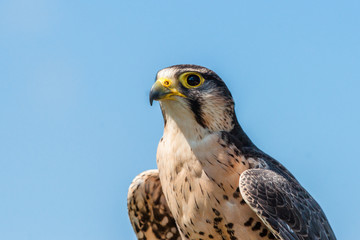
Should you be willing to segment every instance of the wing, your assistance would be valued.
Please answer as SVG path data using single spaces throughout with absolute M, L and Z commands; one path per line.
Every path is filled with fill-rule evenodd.
M 148 170 L 137 176 L 130 185 L 128 195 L 128 212 L 131 223 L 138 239 L 141 240 L 153 240 L 162 239 L 177 240 L 181 238 L 174 219 L 169 209 L 163 193 L 157 170 Z
M 240 191 L 246 202 L 251 208 L 278 239 L 285 240 L 335 240 L 336 238 L 322 210 L 315 200 L 310 195 L 296 180 L 292 180 L 284 177 L 274 171 L 265 169 L 250 169 L 243 172 L 240 177 Z

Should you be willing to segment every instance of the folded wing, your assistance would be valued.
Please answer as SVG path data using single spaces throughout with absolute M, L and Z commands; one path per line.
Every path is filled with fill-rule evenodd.
M 156 240 L 161 239 L 180 240 L 181 238 L 174 219 L 169 209 L 163 193 L 157 170 L 149 170 L 142 173 L 135 178 L 130 186 L 128 194 L 128 211 L 130 220 L 138 239 L 141 240 Z
M 336 240 L 335 236 L 321 208 L 311 196 L 297 181 L 290 178 L 285 178 L 278 173 L 274 171 L 266 169 L 251 169 L 245 171 L 241 174 L 239 184 L 241 193 L 245 201 L 277 238 L 284 240 Z

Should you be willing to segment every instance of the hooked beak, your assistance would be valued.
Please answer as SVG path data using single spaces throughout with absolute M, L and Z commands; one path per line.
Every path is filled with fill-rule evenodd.
M 171 81 L 167 79 L 160 78 L 155 82 L 150 91 L 149 97 L 150 103 L 151 107 L 152 106 L 153 100 L 157 100 L 170 99 L 174 100 L 175 98 L 172 96 L 179 96 L 187 98 L 186 97 L 186 96 L 179 92 L 176 88 L 172 87 Z
M 152 107 L 153 100 L 159 100 L 163 98 L 164 98 L 171 93 L 170 89 L 165 87 L 159 80 L 157 80 L 152 87 L 150 91 L 149 100 L 150 100 L 150 104 Z

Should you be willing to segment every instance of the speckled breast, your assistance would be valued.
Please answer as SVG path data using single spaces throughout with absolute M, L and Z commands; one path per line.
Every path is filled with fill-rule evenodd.
M 211 136 L 197 143 L 196 146 L 191 146 L 179 136 L 171 139 L 167 139 L 166 134 L 160 142 L 158 150 L 157 159 L 161 182 L 166 200 L 184 239 L 274 239 L 274 237 L 261 221 L 243 200 L 238 187 L 240 174 L 244 171 L 249 168 L 249 162 L 239 152 L 234 146 L 226 146 L 217 135 Z

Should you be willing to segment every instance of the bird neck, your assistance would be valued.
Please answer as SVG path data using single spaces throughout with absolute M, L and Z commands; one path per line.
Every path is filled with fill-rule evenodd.
M 175 117 L 167 114 L 165 114 L 163 119 L 166 119 L 164 129 L 164 134 L 179 134 L 183 135 L 188 142 L 194 142 L 198 141 L 202 139 L 207 135 L 211 133 L 207 128 L 205 128 L 199 124 L 193 118 L 187 117 L 181 119 L 183 120 L 176 119 L 176 115 Z
M 237 143 L 239 144 L 238 148 L 240 149 L 244 147 L 256 147 L 249 138 L 243 130 L 237 120 L 237 118 L 232 105 L 232 111 L 228 111 L 227 114 L 219 115 L 221 114 L 214 114 L 214 115 L 223 117 L 222 120 L 226 120 L 227 124 L 221 123 L 220 119 L 214 119 L 214 116 L 206 115 L 205 116 L 206 121 L 208 124 L 200 124 L 198 120 L 194 117 L 194 113 L 185 108 L 184 109 L 184 105 L 178 103 L 174 101 L 169 104 L 165 101 L 161 106 L 162 111 L 164 119 L 164 134 L 182 134 L 189 143 L 195 143 L 201 140 L 205 137 L 213 133 L 218 132 L 226 132 L 235 138 Z M 210 127 L 209 123 L 213 123 Z
M 234 127 L 229 133 L 236 139 L 239 146 L 236 146 L 240 149 L 246 147 L 258 148 L 256 146 L 250 139 L 244 131 L 238 122 L 238 121 L 235 115 L 234 116 Z

